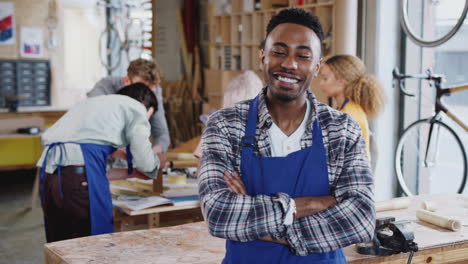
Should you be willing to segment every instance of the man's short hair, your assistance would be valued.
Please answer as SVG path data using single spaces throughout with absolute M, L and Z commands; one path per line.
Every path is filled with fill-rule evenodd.
M 266 36 L 268 36 L 273 29 L 277 26 L 281 24 L 287 23 L 291 23 L 301 25 L 309 28 L 314 31 L 318 38 L 323 42 L 323 31 L 322 26 L 317 16 L 313 15 L 305 10 L 298 8 L 289 8 L 281 11 L 277 14 L 272 17 L 268 24 L 266 31 Z
M 156 112 L 158 108 L 158 103 L 155 95 L 145 84 L 141 83 L 136 83 L 125 86 L 118 91 L 117 90 L 117 94 L 121 95 L 125 95 L 130 97 L 142 103 L 146 108 L 148 110 L 152 107 L 154 108 L 154 112 Z
M 159 85 L 161 78 L 160 70 L 158 64 L 154 61 L 140 58 L 130 62 L 127 70 L 127 74 L 129 78 L 133 77 L 138 76 L 142 79 L 147 83 L 151 85 Z

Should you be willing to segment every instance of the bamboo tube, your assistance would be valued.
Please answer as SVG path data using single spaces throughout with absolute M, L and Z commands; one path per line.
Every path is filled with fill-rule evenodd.
M 433 224 L 440 227 L 448 229 L 454 231 L 459 231 L 462 227 L 461 223 L 459 220 L 453 219 L 448 218 L 423 209 L 418 209 L 416 212 L 416 216 L 418 220 Z
M 433 202 L 427 201 L 423 201 L 421 204 L 421 208 L 426 210 L 428 211 L 435 212 L 436 210 L 436 204 Z
M 377 202 L 376 201 L 375 207 L 377 212 L 393 210 L 405 209 L 409 207 L 410 201 L 410 199 L 408 198 L 399 198 L 395 199 L 385 201 Z
M 197 167 L 198 165 L 198 160 L 194 159 L 196 160 L 186 160 L 184 161 L 180 160 L 174 161 L 170 161 L 167 167 L 172 168 L 184 168 Z
M 193 153 L 181 153 L 167 152 L 166 155 L 167 160 L 196 160 L 195 155 L 194 157 Z

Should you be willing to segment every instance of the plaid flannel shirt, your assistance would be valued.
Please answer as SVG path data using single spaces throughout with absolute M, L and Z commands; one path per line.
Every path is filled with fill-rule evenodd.
M 307 128 L 300 141 L 302 149 L 312 146 L 312 123 L 318 115 L 327 157 L 329 178 L 331 193 L 337 200 L 337 205 L 313 215 L 295 220 L 292 225 L 287 226 L 283 224 L 285 214 L 289 206 L 290 196 L 285 193 L 278 193 L 272 196 L 262 195 L 253 196 L 236 194 L 230 191 L 223 178 L 224 170 L 240 172 L 241 142 L 245 130 L 250 100 L 239 103 L 233 107 L 220 110 L 211 115 L 203 136 L 203 153 L 199 173 L 199 185 L 200 199 L 206 222 L 212 235 L 217 237 L 244 242 L 258 239 L 269 234 L 275 239 L 287 241 L 292 252 L 299 256 L 330 251 L 357 243 L 371 240 L 375 226 L 375 211 L 373 203 L 373 180 L 365 147 L 358 124 L 348 115 L 335 110 L 317 101 L 311 92 L 307 90 L 307 97 L 312 107 L 307 122 Z M 271 157 L 271 140 L 267 132 L 273 122 L 266 106 L 265 89 L 259 94 L 258 119 L 256 129 L 256 156 Z

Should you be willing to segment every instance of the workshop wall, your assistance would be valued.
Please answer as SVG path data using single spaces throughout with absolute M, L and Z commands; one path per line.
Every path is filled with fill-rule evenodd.
M 49 50 L 46 44 L 49 37 L 46 20 L 49 15 L 49 4 L 52 0 L 16 0 L 12 1 L 0 1 L 14 3 L 14 31 L 15 43 L 11 45 L 0 45 L 0 59 L 23 59 L 20 55 L 20 37 L 21 27 L 33 27 L 43 29 L 43 56 L 36 58 L 50 60 L 51 76 L 51 106 L 55 108 L 68 108 L 85 98 L 87 93 L 100 78 L 106 76 L 106 72 L 99 59 L 98 47 L 99 37 L 105 25 L 105 18 L 103 8 L 97 8 L 94 0 L 79 1 L 71 0 L 55 0 L 56 5 L 55 14 L 57 21 L 55 32 L 58 48 Z
M 43 29 L 44 39 L 45 41 L 46 37 L 46 28 L 45 23 L 48 13 L 48 0 L 15 0 L 13 1 L 0 1 L 1 2 L 7 2 L 14 3 L 14 26 L 15 30 L 14 34 L 15 38 L 15 43 L 12 45 L 4 45 L 0 46 L 0 59 L 16 59 L 20 58 L 19 54 L 20 52 L 19 48 L 20 38 L 20 27 L 38 27 Z M 49 50 L 44 50 L 44 59 L 48 59 L 50 56 Z

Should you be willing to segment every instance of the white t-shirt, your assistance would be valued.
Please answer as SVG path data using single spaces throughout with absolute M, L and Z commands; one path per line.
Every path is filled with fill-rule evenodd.
M 299 127 L 289 136 L 285 135 L 277 125 L 273 121 L 273 123 L 268 132 L 271 140 L 271 149 L 272 157 L 284 157 L 294 152 L 301 150 L 300 140 L 304 133 L 306 129 L 307 118 L 310 112 L 310 104 L 308 100 L 306 100 L 306 112 L 302 121 Z

